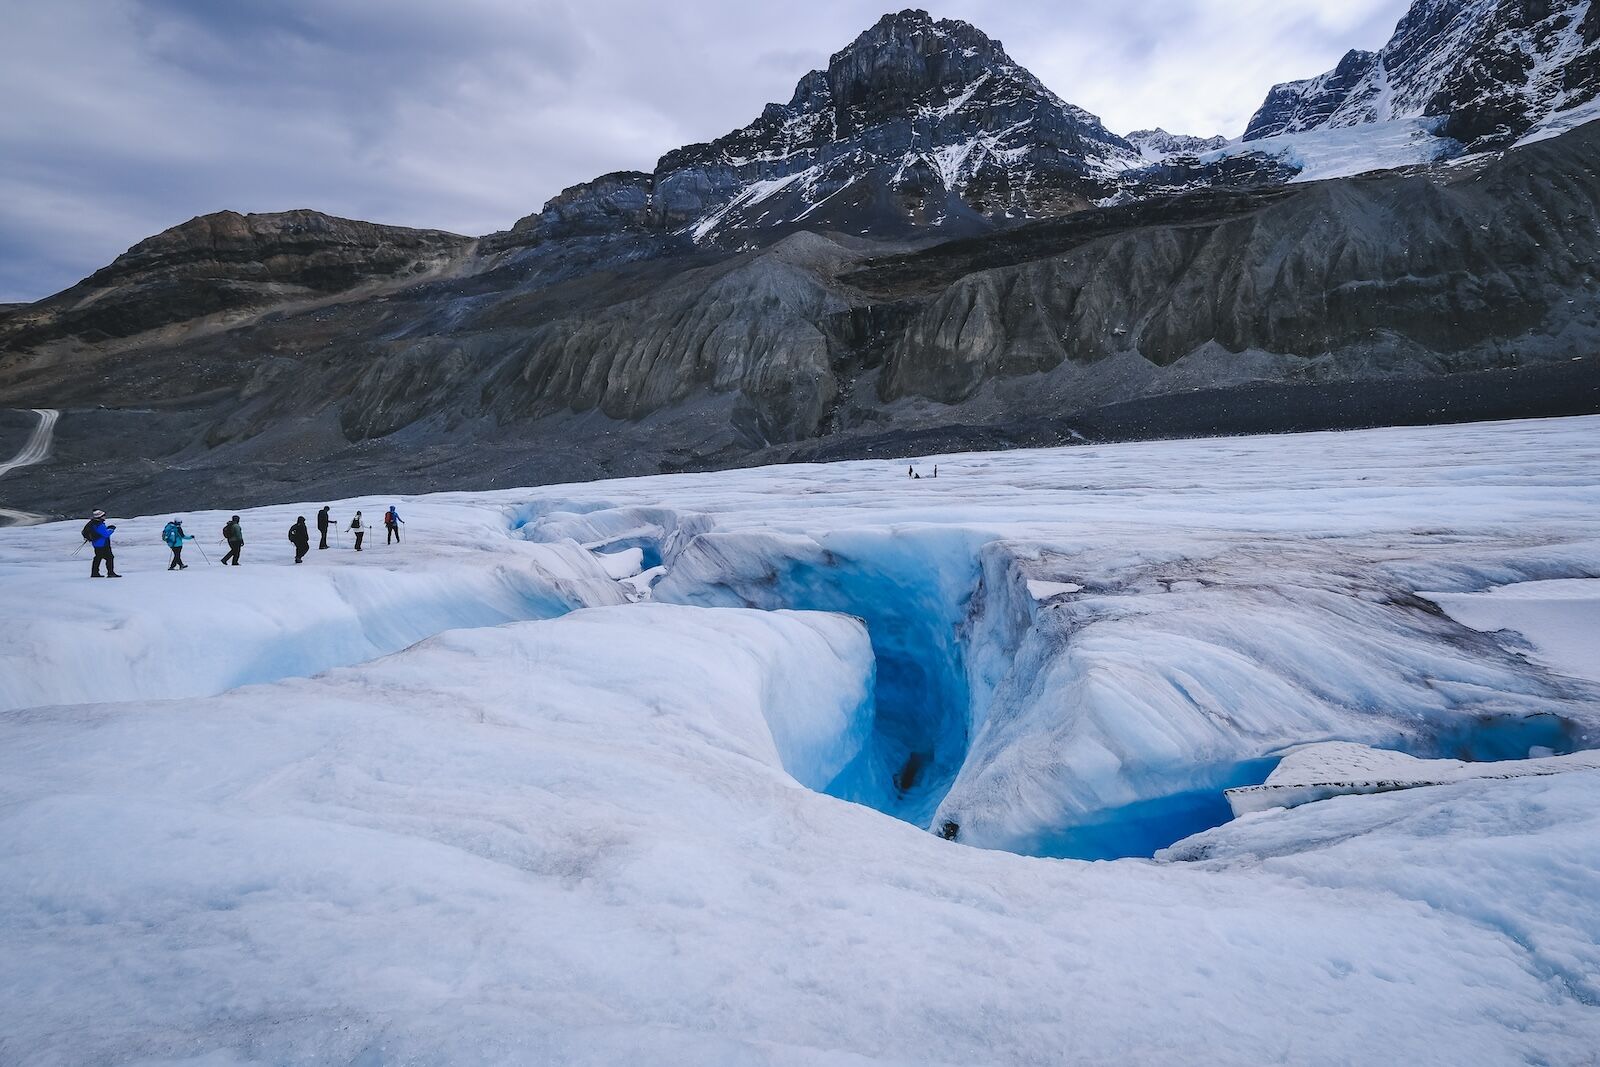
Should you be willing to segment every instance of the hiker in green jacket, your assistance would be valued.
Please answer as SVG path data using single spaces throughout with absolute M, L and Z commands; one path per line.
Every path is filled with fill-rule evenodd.
M 244 545 L 244 539 L 239 515 L 233 515 L 223 529 L 223 537 L 229 547 L 229 551 L 221 560 L 221 565 L 228 565 L 231 560 L 233 566 L 240 565 L 239 557 Z

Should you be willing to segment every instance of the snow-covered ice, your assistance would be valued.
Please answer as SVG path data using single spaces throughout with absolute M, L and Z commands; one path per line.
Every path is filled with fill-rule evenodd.
M 1557 774 L 1600 769 L 1600 751 L 1584 751 L 1561 756 L 1537 755 L 1515 760 L 1468 762 L 1452 759 L 1419 759 L 1400 752 L 1376 749 L 1349 742 L 1324 742 L 1297 747 L 1288 752 L 1262 785 L 1227 790 L 1227 798 L 1235 814 L 1295 806 L 1342 795 L 1375 793 L 1440 785 L 1474 779 L 1498 779 Z
M 1559 638 L 1600 572 L 1600 418 L 939 456 L 939 479 L 906 480 L 904 462 L 861 462 L 399 499 L 407 542 L 318 552 L 294 568 L 283 530 L 321 502 L 248 511 L 245 567 L 166 573 L 161 516 L 118 521 L 120 582 L 87 580 L 74 521 L 0 533 L 0 1062 L 648 1062 L 1579 1063 L 1600 1047 L 1600 769 L 1600 684 L 1563 658 Z M 1232 820 L 1224 788 L 1322 782 L 1345 756 L 1419 788 L 1336 797 Z M 391 500 L 336 502 L 340 521 Z M 225 514 L 183 516 L 204 537 Z
M 1426 165 L 1457 155 L 1463 150 L 1460 143 L 1437 134 L 1442 120 L 1435 118 L 1404 118 L 1342 127 L 1323 127 L 1308 131 L 1283 134 L 1251 141 L 1236 140 L 1199 158 L 1206 163 L 1233 156 L 1265 154 L 1299 170 L 1293 183 L 1329 180 L 1383 170 Z
M 1479 593 L 1438 593 L 1432 598 L 1455 619 L 1481 632 L 1513 631 L 1529 643 L 1534 656 L 1556 670 L 1600 683 L 1600 579 L 1561 579 L 1520 583 L 1495 588 Z
M 356 663 L 396 651 L 445 629 L 559 615 L 579 607 L 622 603 L 626 600 L 597 556 L 572 543 L 534 544 L 506 539 L 503 514 L 401 499 L 409 529 L 430 530 L 420 544 L 382 545 L 382 528 L 369 532 L 363 553 L 355 554 L 349 532 L 333 533 L 328 553 L 313 548 L 306 566 L 283 568 L 293 557 L 285 533 L 298 515 L 314 521 L 319 505 L 261 508 L 242 515 L 246 543 L 240 567 L 215 566 L 226 547 L 217 543 L 228 512 L 188 513 L 185 528 L 198 539 L 184 548 L 188 571 L 167 573 L 168 550 L 159 538 L 169 515 L 119 521 L 113 544 L 124 579 L 86 582 L 90 556 L 86 549 L 73 557 L 81 521 L 7 532 L 0 559 L 0 710 L 44 704 L 213 695 L 234 687 Z M 342 502 L 335 516 L 346 526 L 358 507 L 372 525 L 388 502 Z

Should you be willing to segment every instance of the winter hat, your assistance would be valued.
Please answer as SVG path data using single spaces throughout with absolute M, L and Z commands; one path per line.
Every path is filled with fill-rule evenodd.
M 238 515 L 233 515 L 230 521 L 237 523 L 241 520 Z
M 106 511 L 96 509 L 92 512 L 91 517 L 97 519 L 102 519 L 106 517 Z

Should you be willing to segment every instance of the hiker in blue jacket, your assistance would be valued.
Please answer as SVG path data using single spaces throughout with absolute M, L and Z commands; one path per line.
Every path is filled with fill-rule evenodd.
M 169 571 L 187 569 L 187 565 L 182 562 L 182 553 L 184 542 L 194 539 L 193 535 L 187 535 L 184 531 L 180 519 L 174 518 L 164 528 L 162 534 L 163 540 L 171 550 L 172 558 L 169 564 Z
M 111 546 L 111 539 L 116 527 L 106 523 L 106 513 L 102 510 L 95 510 L 82 532 L 84 539 L 90 542 L 94 550 L 91 577 L 98 578 L 102 576 L 100 569 L 103 561 L 107 567 L 105 577 L 114 578 L 122 577 L 115 571 L 114 556 Z
M 387 533 L 386 545 L 400 540 L 400 532 L 399 527 L 404 521 L 399 517 L 396 507 L 391 505 L 384 517 L 384 523 Z

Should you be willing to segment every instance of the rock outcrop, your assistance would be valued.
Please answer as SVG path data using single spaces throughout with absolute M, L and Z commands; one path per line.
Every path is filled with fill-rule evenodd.
M 245 216 L 230 210 L 195 218 L 143 241 L 76 286 L 0 320 L 0 351 L 27 349 L 62 337 L 93 344 L 218 314 L 246 312 L 347 291 L 368 283 L 419 278 L 444 266 L 472 245 L 472 239 L 440 231 L 411 229 L 337 218 L 308 209 Z

